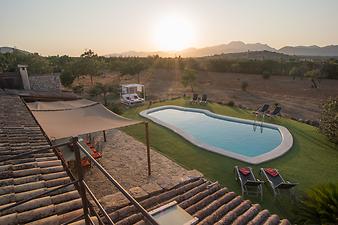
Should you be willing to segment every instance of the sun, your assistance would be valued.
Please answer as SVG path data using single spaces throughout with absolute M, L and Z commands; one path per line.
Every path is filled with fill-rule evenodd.
M 174 51 L 181 50 L 185 48 L 191 47 L 194 41 L 195 36 L 193 27 L 189 20 L 183 17 L 175 15 L 164 17 L 158 21 L 154 27 L 152 36 L 153 36 L 155 46 L 159 50 L 170 51 Z

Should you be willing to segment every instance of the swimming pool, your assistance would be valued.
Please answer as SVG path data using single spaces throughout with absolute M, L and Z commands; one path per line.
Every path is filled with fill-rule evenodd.
M 292 136 L 286 128 L 278 125 L 266 123 L 262 124 L 251 120 L 247 120 L 215 114 L 209 111 L 195 108 L 187 108 L 176 106 L 164 106 L 142 111 L 140 115 L 149 119 L 156 123 L 166 127 L 179 134 L 192 143 L 204 149 L 247 162 L 252 164 L 256 164 L 264 162 L 280 156 L 289 150 L 292 146 L 293 141 Z

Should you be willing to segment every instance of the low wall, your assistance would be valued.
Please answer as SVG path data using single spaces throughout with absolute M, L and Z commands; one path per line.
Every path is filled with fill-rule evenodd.
M 49 74 L 47 75 L 43 75 L 29 76 L 29 79 L 31 90 L 42 91 L 61 91 L 61 87 L 60 74 Z

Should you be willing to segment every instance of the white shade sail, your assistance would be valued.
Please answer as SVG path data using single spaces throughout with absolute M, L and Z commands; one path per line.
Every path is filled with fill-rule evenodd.
M 84 99 L 71 101 L 40 102 L 35 102 L 27 104 L 30 109 L 42 128 L 50 139 L 53 140 L 70 137 L 74 137 L 80 135 L 116 128 L 137 124 L 143 122 L 127 119 L 112 112 L 99 103 Z

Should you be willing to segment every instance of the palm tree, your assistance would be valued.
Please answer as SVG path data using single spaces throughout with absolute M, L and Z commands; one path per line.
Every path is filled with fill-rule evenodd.
M 328 184 L 326 185 L 322 185 L 312 189 L 305 194 L 300 201 L 295 212 L 297 216 L 296 221 L 301 224 L 338 224 L 338 184 Z

